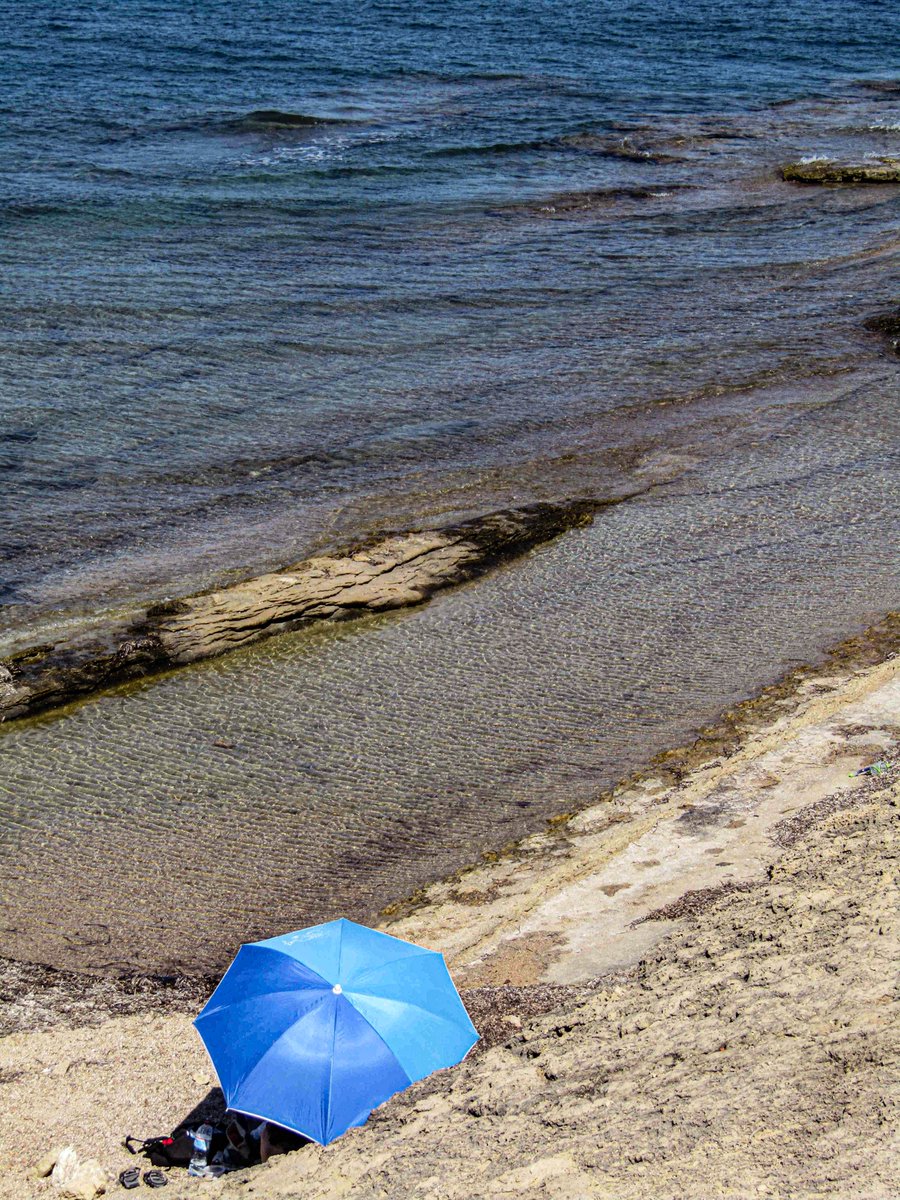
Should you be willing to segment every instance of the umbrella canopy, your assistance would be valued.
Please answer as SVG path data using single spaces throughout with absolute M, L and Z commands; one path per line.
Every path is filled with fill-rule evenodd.
M 277 1123 L 324 1145 L 367 1119 L 372 1109 L 397 1092 L 438 1069 L 458 1063 L 479 1038 L 440 954 L 343 919 L 243 946 L 194 1024 L 210 1054 L 229 1108 Z

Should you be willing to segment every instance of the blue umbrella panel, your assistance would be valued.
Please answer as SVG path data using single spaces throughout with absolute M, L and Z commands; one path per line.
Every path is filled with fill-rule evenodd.
M 460 1062 L 479 1038 L 440 954 L 343 919 L 243 946 L 195 1023 L 215 1068 L 229 1108 L 273 1122 L 325 1144 L 367 1119 L 371 1110 L 397 1092 L 434 1071 Z

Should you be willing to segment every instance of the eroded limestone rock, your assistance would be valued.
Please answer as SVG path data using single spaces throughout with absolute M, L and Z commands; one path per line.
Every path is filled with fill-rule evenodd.
M 63 1147 L 57 1147 L 43 1155 L 32 1168 L 29 1174 L 32 1179 L 41 1179 L 50 1176 L 59 1159 L 63 1152 Z M 74 1152 L 74 1148 L 69 1147 Z
M 287 568 L 224 588 L 153 607 L 131 625 L 111 628 L 99 636 L 67 645 L 39 646 L 0 662 L 0 721 L 26 716 L 125 681 L 228 652 L 278 633 L 292 631 L 319 620 L 338 620 L 422 603 L 441 588 L 464 582 L 574 526 L 589 522 L 597 508 L 629 497 L 608 500 L 537 504 L 498 512 L 442 529 L 400 533 L 335 555 L 314 557 Z
M 96 1159 L 89 1159 L 79 1165 L 70 1178 L 62 1187 L 63 1194 L 78 1200 L 93 1200 L 106 1191 L 108 1181 L 107 1174 Z
M 74 1176 L 80 1165 L 80 1159 L 73 1145 L 68 1145 L 59 1151 L 50 1172 L 51 1183 L 60 1188 L 66 1187 Z

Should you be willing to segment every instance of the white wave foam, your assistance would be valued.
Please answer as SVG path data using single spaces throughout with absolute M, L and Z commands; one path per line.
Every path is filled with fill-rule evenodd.
M 239 166 L 252 168 L 288 166 L 306 163 L 318 164 L 327 161 L 342 162 L 347 150 L 391 141 L 403 135 L 401 131 L 384 130 L 364 133 L 337 133 L 322 135 L 311 141 L 306 141 L 298 145 L 275 146 L 263 153 L 248 156 L 239 160 Z
M 395 140 L 403 136 L 404 130 L 382 130 L 384 131 L 369 132 L 365 134 L 358 135 L 353 138 L 354 145 L 372 145 Z
M 339 161 L 343 159 L 343 153 L 350 139 L 345 137 L 336 136 L 331 138 L 325 138 L 315 142 L 292 146 L 277 146 L 263 153 L 249 156 L 241 159 L 238 165 L 250 168 L 288 166 L 300 163 L 319 163 L 330 160 Z

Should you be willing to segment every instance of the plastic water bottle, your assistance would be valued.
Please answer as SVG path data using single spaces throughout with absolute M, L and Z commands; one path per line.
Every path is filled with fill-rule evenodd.
M 189 1165 L 189 1174 L 195 1176 L 205 1176 L 207 1172 L 208 1157 L 214 1130 L 210 1124 L 202 1124 L 194 1133 L 193 1138 L 194 1152 Z

